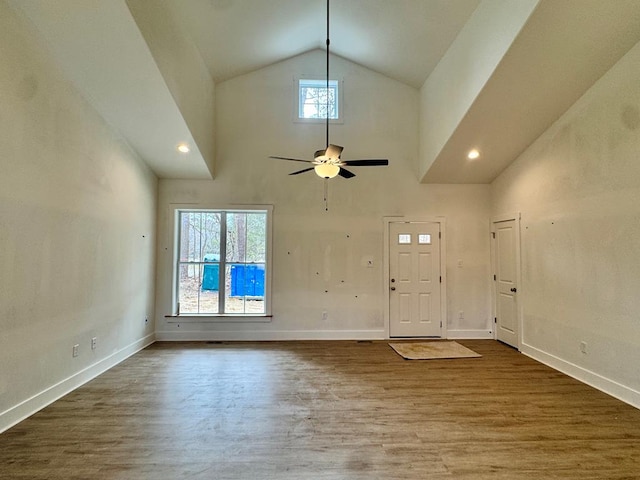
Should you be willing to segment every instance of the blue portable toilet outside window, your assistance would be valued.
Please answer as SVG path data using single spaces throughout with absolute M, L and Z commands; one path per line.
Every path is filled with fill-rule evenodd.
M 219 291 L 219 263 L 213 264 L 204 264 L 203 267 L 202 290 Z M 214 254 L 208 254 L 204 256 L 204 262 L 219 262 L 219 256 Z

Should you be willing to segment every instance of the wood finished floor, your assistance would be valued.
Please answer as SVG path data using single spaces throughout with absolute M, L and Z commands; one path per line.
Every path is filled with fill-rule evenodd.
M 285 342 L 210 344 L 198 343 L 156 343 L 13 428 L 0 435 L 0 479 L 336 479 L 640 479 L 640 411 L 538 363 L 495 341 L 460 341 L 484 357 L 452 360 L 407 361 L 398 356 L 385 342 Z

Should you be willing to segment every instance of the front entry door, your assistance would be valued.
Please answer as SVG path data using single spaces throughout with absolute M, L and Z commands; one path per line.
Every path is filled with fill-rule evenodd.
M 517 266 L 519 250 L 517 224 L 515 219 L 493 222 L 495 270 L 495 291 L 496 331 L 497 339 L 515 348 L 519 348 L 519 328 L 517 303 L 518 285 L 518 270 Z
M 441 295 L 440 224 L 433 222 L 390 222 L 389 230 L 389 337 L 442 337 L 441 308 Z

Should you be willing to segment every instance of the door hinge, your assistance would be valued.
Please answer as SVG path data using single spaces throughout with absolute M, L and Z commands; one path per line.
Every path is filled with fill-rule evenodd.
M 496 281 L 497 279 L 496 275 L 494 273 L 493 278 L 493 280 Z
M 441 239 L 441 232 L 439 232 L 439 239 Z
M 442 321 L 440 321 L 440 328 L 442 328 Z
M 496 232 L 491 232 L 493 240 L 494 239 L 496 238 L 495 233 Z
M 497 317 L 494 317 L 494 323 L 497 323 Z
M 439 279 L 439 282 L 442 283 L 442 277 L 440 275 Z

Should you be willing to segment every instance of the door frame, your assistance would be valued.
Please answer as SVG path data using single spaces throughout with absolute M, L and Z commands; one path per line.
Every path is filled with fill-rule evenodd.
M 498 223 L 515 220 L 515 243 L 516 281 L 518 290 L 518 294 L 515 298 L 516 304 L 516 312 L 518 329 L 517 336 L 517 350 L 521 351 L 523 332 L 522 310 L 521 267 L 521 247 L 520 243 L 521 213 L 517 213 L 498 215 L 491 218 L 490 228 L 491 256 L 491 263 L 492 275 L 491 279 L 492 303 L 492 316 L 494 320 L 492 324 L 492 331 L 494 340 L 497 340 L 497 291 L 495 278 L 497 270 L 497 262 L 496 241 L 495 237 L 496 231 L 495 225 Z
M 383 274 L 383 289 L 384 295 L 383 310 L 385 334 L 386 339 L 390 339 L 390 300 L 389 296 L 390 270 L 389 266 L 390 258 L 389 244 L 390 238 L 390 224 L 396 222 L 429 223 L 435 223 L 439 224 L 440 236 L 439 240 L 440 244 L 440 274 L 442 278 L 440 289 L 440 317 L 442 325 L 440 332 L 442 340 L 447 338 L 447 325 L 446 278 L 446 234 L 445 230 L 446 220 L 444 216 L 429 217 L 403 216 L 383 216 L 384 230 Z

